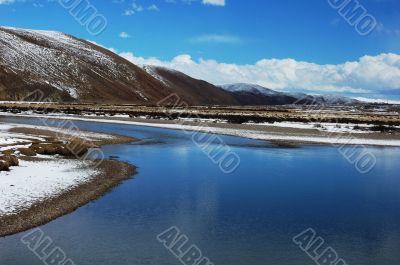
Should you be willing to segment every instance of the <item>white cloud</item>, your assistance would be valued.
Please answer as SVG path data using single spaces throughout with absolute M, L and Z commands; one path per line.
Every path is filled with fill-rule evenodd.
M 131 9 L 126 9 L 123 13 L 124 16 L 131 16 L 135 14 L 135 11 Z
M 342 64 L 332 65 L 323 65 L 291 59 L 263 59 L 253 64 L 243 64 L 245 65 L 221 63 L 215 60 L 203 60 L 205 59 L 194 60 L 190 55 L 186 54 L 179 55 L 170 61 L 162 61 L 156 58 L 148 58 L 138 57 L 128 51 L 118 54 L 136 64 L 141 65 L 147 64 L 161 66 L 171 68 L 185 73 L 195 78 L 202 79 L 215 84 L 239 83 L 238 82 L 258 84 L 272 89 L 281 90 L 303 89 L 307 90 L 331 92 L 342 92 L 363 93 L 376 92 L 393 89 L 400 89 L 400 55 L 394 54 L 381 54 L 377 56 L 366 56 L 362 57 L 357 61 L 347 62 Z
M 385 27 L 383 23 L 378 23 L 377 27 L 376 27 L 375 31 L 382 34 L 382 33 L 387 35 L 390 36 L 399 37 L 400 35 L 400 29 L 393 28 L 389 28 Z
M 383 92 L 386 94 L 391 90 L 395 92 L 400 90 L 400 55 L 391 53 L 385 53 L 375 56 L 364 56 L 356 61 L 351 61 L 335 65 L 331 64 L 323 65 L 291 59 L 264 59 L 260 60 L 254 64 L 230 64 L 218 62 L 215 60 L 203 60 L 205 59 L 194 60 L 189 54 L 181 54 L 169 61 L 163 61 L 153 57 L 147 58 L 136 56 L 131 52 L 120 52 L 112 48 L 107 48 L 111 51 L 115 53 L 137 65 L 152 65 L 165 67 L 177 70 L 195 78 L 205 80 L 214 84 L 245 83 L 253 83 L 273 89 L 286 91 L 303 89 L 312 91 L 331 92 L 358 93 L 364 94 L 369 93 L 375 94 Z M 92 43 L 104 47 L 95 42 L 91 41 Z
M 0 0 L 0 5 L 9 4 L 10 4 L 15 2 L 15 0 Z
M 395 104 L 399 104 L 400 106 L 400 100 L 381 99 L 377 99 L 361 97 L 356 97 L 354 98 L 360 101 L 374 103 L 378 103 Z
M 45 6 L 43 4 L 39 3 L 33 3 L 33 6 L 36 8 L 42 8 Z
M 129 34 L 125 32 L 121 32 L 119 35 L 120 38 L 130 38 L 130 35 Z
M 160 10 L 157 5 L 153 4 L 151 5 L 147 8 L 147 9 L 151 11 L 160 11 Z
M 193 3 L 191 2 L 195 2 L 199 0 L 165 0 L 166 3 L 171 4 L 177 4 L 178 2 L 182 2 L 181 3 L 189 5 Z
M 143 6 L 140 5 L 135 2 L 137 1 L 133 1 L 130 7 L 123 12 L 123 15 L 127 16 L 131 16 L 135 14 L 135 13 L 142 12 L 144 10 Z
M 242 40 L 238 37 L 230 35 L 229 35 L 209 34 L 207 35 L 203 35 L 192 38 L 192 39 L 189 40 L 194 43 L 219 43 L 232 44 L 236 44 L 242 42 Z
M 225 0 L 202 0 L 202 3 L 206 5 L 222 6 L 225 6 Z

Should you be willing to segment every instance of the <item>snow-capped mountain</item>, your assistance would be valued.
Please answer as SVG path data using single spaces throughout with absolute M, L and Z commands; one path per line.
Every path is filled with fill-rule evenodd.
M 309 104 L 332 105 L 347 105 L 361 103 L 358 100 L 342 96 L 334 95 L 314 95 L 302 93 L 292 93 L 280 92 L 273 90 L 254 84 L 249 84 L 239 83 L 237 84 L 230 84 L 220 86 L 225 90 L 231 92 L 235 94 L 237 99 L 243 104 L 254 105 L 275 105 L 298 104 Z
M 251 84 L 240 83 L 236 84 L 230 84 L 221 86 L 221 88 L 234 94 L 236 99 L 243 105 L 281 105 L 292 104 L 296 102 L 296 98 L 291 96 L 284 93 L 279 92 L 257 85 Z
M 360 101 L 352 98 L 336 95 L 323 95 L 321 96 L 320 96 L 325 104 L 330 105 L 348 105 L 360 103 Z
M 361 101 L 351 98 L 343 96 L 337 95 L 317 95 L 313 94 L 297 93 L 286 93 L 289 95 L 296 98 L 297 99 L 295 103 L 296 104 L 303 104 L 305 103 L 312 104 L 312 103 L 324 105 L 347 105 L 363 103 Z
M 280 93 L 276 91 L 257 85 L 253 84 L 239 83 L 235 84 L 231 84 L 223 85 L 221 87 L 226 90 L 232 92 L 238 93 L 239 92 L 246 92 L 256 94 L 261 94 L 267 96 L 272 96 L 279 95 Z

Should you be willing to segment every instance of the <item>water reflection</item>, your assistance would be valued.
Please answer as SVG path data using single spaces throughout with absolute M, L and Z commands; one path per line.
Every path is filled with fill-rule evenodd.
M 129 126 L 76 122 L 78 126 L 84 129 L 134 136 L 145 140 L 139 143 L 104 147 L 106 156 L 115 156 L 138 166 L 139 174 L 99 200 L 83 207 L 73 213 L 44 226 L 43 230 L 72 257 L 77 264 L 180 264 L 156 239 L 156 235 L 173 225 L 177 226 L 216 264 L 226 265 L 247 264 L 283 264 L 287 265 L 312 264 L 311 260 L 292 243 L 292 237 L 309 227 L 314 228 L 349 264 L 370 265 L 374 264 L 387 265 L 400 264 L 400 255 L 398 251 L 400 244 L 400 163 L 400 153 L 398 148 L 369 148 L 378 158 L 377 167 L 367 175 L 362 175 L 340 155 L 336 149 L 329 146 L 306 146 L 299 148 L 277 148 L 262 142 L 230 137 L 222 137 L 241 157 L 241 166 L 232 174 L 225 174 L 198 148 L 194 146 L 189 135 L 176 131 Z M 14 265 L 41 264 L 19 241 L 20 234 L 0 240 L 0 264 Z M 35 123 L 33 119 L 19 121 Z

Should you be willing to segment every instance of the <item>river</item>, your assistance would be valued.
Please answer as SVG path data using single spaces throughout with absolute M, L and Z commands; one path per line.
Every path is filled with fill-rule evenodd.
M 293 242 L 293 237 L 311 227 L 325 242 L 325 247 L 331 247 L 347 264 L 368 265 L 400 265 L 400 148 L 367 148 L 378 160 L 372 172 L 363 175 L 333 146 L 312 145 L 295 148 L 279 148 L 262 141 L 224 136 L 219 136 L 240 158 L 240 165 L 233 173 L 225 174 L 192 140 L 191 135 L 182 131 L 124 125 L 119 125 L 76 121 L 76 125 L 82 129 L 131 136 L 142 140 L 136 143 L 102 147 L 106 157 L 113 156 L 138 166 L 138 174 L 101 198 L 40 228 L 75 264 L 100 265 L 169 265 L 182 263 L 156 237 L 170 227 L 176 227 L 188 238 L 188 242 L 198 247 L 204 256 L 216 265 L 309 265 L 315 262 Z M 0 265 L 36 265 L 44 263 L 22 243 L 21 239 L 26 233 L 0 239 Z M 38 119 L 16 118 L 2 118 L 2 122 L 41 124 Z

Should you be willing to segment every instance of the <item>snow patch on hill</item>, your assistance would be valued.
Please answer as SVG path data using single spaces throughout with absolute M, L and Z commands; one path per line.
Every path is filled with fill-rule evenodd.
M 25 82 L 32 84 L 45 84 L 67 93 L 73 98 L 78 99 L 80 96 L 81 90 L 86 89 L 85 93 L 90 93 L 91 86 L 88 80 L 90 77 L 94 79 L 98 76 L 99 80 L 104 79 L 112 81 L 118 80 L 125 81 L 136 81 L 135 71 L 127 70 L 125 66 L 118 64 L 112 56 L 106 52 L 90 43 L 59 32 L 38 30 L 20 29 L 9 27 L 0 27 L 0 66 L 22 77 Z
M 144 70 L 153 77 L 163 83 L 163 84 L 168 86 L 168 82 L 164 80 L 164 78 L 160 75 L 157 72 L 156 67 L 148 65 L 141 65 L 142 69 Z
M 258 85 L 252 84 L 239 83 L 237 84 L 232 84 L 222 85 L 221 88 L 231 92 L 247 92 L 256 94 L 260 94 L 268 96 L 280 95 L 282 93 L 263 87 Z

